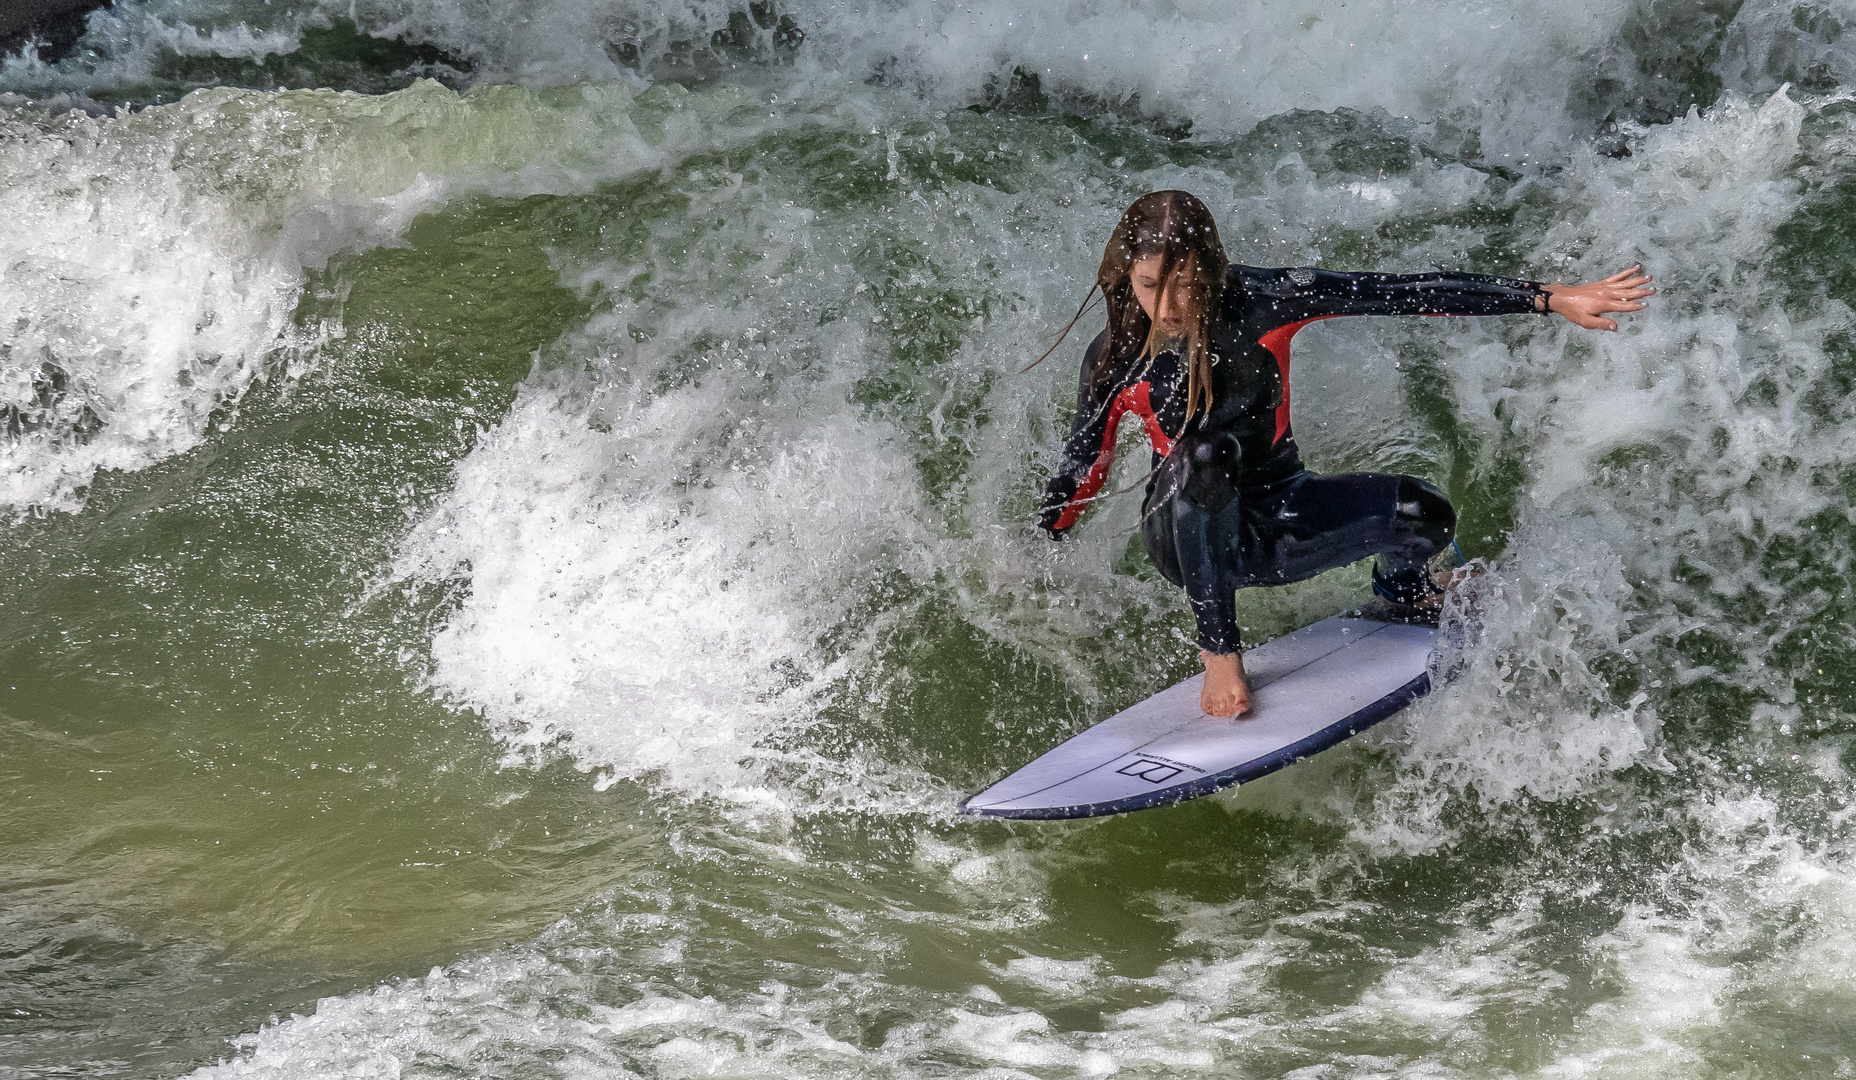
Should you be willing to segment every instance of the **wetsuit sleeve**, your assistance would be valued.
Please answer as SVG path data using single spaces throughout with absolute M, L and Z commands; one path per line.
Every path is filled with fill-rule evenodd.
M 1452 272 L 1413 274 L 1347 273 L 1317 269 L 1251 271 L 1257 278 L 1250 292 L 1265 325 L 1297 324 L 1313 319 L 1354 315 L 1402 315 L 1473 316 L 1530 313 L 1547 314 L 1545 288 L 1537 282 L 1495 276 Z
M 1046 488 L 1038 524 L 1054 539 L 1061 539 L 1074 524 L 1105 481 L 1113 461 L 1117 431 L 1122 410 L 1112 390 L 1099 393 L 1091 376 L 1101 350 L 1106 346 L 1106 330 L 1087 349 L 1079 380 L 1078 401 L 1072 430 Z

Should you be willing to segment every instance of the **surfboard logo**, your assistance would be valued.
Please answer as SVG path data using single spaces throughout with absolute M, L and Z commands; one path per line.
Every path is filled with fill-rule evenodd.
M 1179 767 L 1161 762 L 1140 758 L 1116 770 L 1118 774 L 1136 777 L 1155 784 L 1164 783 L 1174 778 L 1182 771 Z

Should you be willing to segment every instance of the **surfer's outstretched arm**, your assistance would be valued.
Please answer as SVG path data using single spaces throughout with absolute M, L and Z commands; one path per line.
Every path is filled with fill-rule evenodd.
M 1266 327 L 1292 327 L 1319 319 L 1356 315 L 1476 316 L 1532 313 L 1543 315 L 1559 314 L 1582 327 L 1615 331 L 1617 324 L 1603 315 L 1644 309 L 1643 300 L 1654 293 L 1649 278 L 1634 266 L 1600 281 L 1573 286 L 1486 275 L 1443 271 L 1417 274 L 1357 273 L 1305 268 L 1273 270 L 1245 268 L 1246 283 L 1258 323 Z

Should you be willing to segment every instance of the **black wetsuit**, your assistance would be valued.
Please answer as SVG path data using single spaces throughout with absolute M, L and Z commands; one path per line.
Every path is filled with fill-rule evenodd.
M 1118 422 L 1129 412 L 1141 419 L 1152 446 L 1154 469 L 1143 506 L 1143 535 L 1151 560 L 1169 580 L 1186 588 L 1197 619 L 1201 649 L 1224 655 L 1240 648 L 1234 593 L 1240 587 L 1293 582 L 1376 554 L 1385 557 L 1390 573 L 1379 578 L 1401 599 L 1413 599 L 1427 587 L 1427 562 L 1452 541 L 1455 513 L 1441 491 L 1416 478 L 1378 474 L 1314 475 L 1304 469 L 1289 425 L 1290 339 L 1308 322 L 1348 315 L 1495 315 L 1546 311 L 1544 289 L 1536 282 L 1461 273 L 1398 275 L 1232 266 L 1213 328 L 1213 408 L 1185 424 L 1185 366 L 1175 352 L 1120 358 L 1100 383 L 1091 378 L 1108 332 L 1093 341 L 1084 359 L 1074 427 L 1046 493 L 1040 525 L 1060 538 L 1101 489 L 1112 463 Z

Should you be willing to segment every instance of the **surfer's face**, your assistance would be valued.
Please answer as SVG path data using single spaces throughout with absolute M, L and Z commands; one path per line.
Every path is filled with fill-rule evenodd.
M 1163 298 L 1161 294 L 1161 256 L 1157 254 L 1137 258 L 1133 261 L 1130 278 L 1135 298 L 1143 310 L 1165 336 L 1184 332 L 1186 311 L 1182 289 L 1177 279 Z

